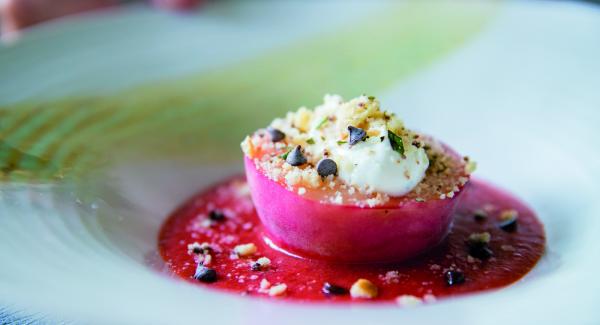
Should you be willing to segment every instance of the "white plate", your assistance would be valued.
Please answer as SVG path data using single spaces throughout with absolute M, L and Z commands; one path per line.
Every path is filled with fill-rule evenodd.
M 600 315 L 595 309 L 600 301 L 599 248 L 600 112 L 600 13 L 597 7 L 563 2 L 514 2 L 499 4 L 391 4 L 383 2 L 215 3 L 204 11 L 190 16 L 165 15 L 141 6 L 61 21 L 34 30 L 18 43 L 0 48 L 0 131 L 5 142 L 31 154 L 44 156 L 56 141 L 50 166 L 30 156 L 21 156 L 22 170 L 11 173 L 0 187 L 0 306 L 40 318 L 99 323 L 158 323 L 209 322 L 221 324 L 304 324 L 308 323 L 383 324 L 446 322 L 464 324 L 600 323 Z M 336 90 L 351 96 L 362 90 L 375 93 L 386 106 L 398 111 L 407 123 L 440 137 L 479 162 L 478 174 L 518 194 L 536 210 L 547 227 L 548 249 L 540 264 L 522 281 L 502 290 L 447 300 L 414 309 L 368 306 L 315 306 L 250 299 L 205 290 L 164 275 L 155 256 L 157 228 L 170 210 L 195 191 L 241 168 L 235 149 L 210 145 L 234 142 L 222 128 L 248 129 L 265 122 L 269 114 L 316 102 L 315 94 Z M 147 117 L 143 106 L 157 89 L 170 97 Z M 112 127 L 131 113 L 135 123 Z M 58 171 L 68 177 L 58 180 L 43 173 Z M 291 107 L 243 107 L 264 103 Z M 179 104 L 194 107 L 191 112 L 177 109 Z M 19 112 L 32 112 L 27 119 L 19 120 Z M 208 111 L 195 108 L 219 104 Z M 400 34 L 399 45 L 388 43 Z M 79 170 L 74 181 L 67 176 Z M 385 57 L 392 49 L 397 56 Z M 0 157 L 3 167 L 9 158 Z

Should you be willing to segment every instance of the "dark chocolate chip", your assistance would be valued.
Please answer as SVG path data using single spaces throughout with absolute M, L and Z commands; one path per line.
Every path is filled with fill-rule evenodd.
M 486 220 L 488 216 L 486 212 L 483 210 L 476 210 L 473 214 L 474 219 L 477 221 L 482 221 Z
M 348 293 L 348 290 L 340 286 L 338 286 L 327 282 L 323 284 L 322 291 L 325 295 L 344 295 Z
M 448 286 L 452 286 L 464 283 L 465 281 L 465 277 L 463 272 L 450 270 L 444 273 L 446 283 Z
M 306 157 L 303 155 L 301 146 L 298 146 L 289 152 L 286 158 L 286 162 L 291 165 L 294 166 L 300 166 L 306 163 L 307 161 Z
M 483 260 L 489 259 L 493 255 L 493 251 L 490 249 L 488 245 L 484 245 L 480 246 L 469 246 L 469 255 L 478 259 Z
M 217 274 L 215 270 L 210 268 L 206 267 L 200 263 L 197 267 L 193 278 L 201 282 L 208 283 L 212 283 L 216 281 L 217 279 Z
M 354 145 L 359 142 L 365 140 L 367 136 L 365 131 L 363 129 L 352 126 L 348 126 L 349 136 L 349 143 L 350 145 Z
M 277 129 L 272 127 L 268 127 L 267 130 L 271 138 L 272 142 L 278 142 L 284 139 L 285 137 L 285 133 Z
M 224 221 L 226 217 L 221 211 L 219 211 L 217 210 L 213 210 L 209 212 L 209 219 L 213 221 L 219 221 L 217 222 Z
M 337 165 L 334 160 L 327 158 L 320 160 L 317 166 L 317 171 L 320 176 L 325 177 L 329 176 L 330 175 L 337 175 Z
M 517 219 L 518 218 L 514 217 L 503 221 L 498 224 L 499 228 L 507 232 L 515 232 L 517 229 Z

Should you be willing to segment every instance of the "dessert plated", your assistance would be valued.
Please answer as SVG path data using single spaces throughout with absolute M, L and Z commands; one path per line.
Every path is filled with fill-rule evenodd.
M 475 164 L 438 140 L 407 129 L 398 117 L 381 109 L 377 98 L 364 96 L 347 101 L 336 95 L 325 96 L 324 103 L 313 110 L 302 108 L 272 121 L 268 127 L 256 131 L 242 141 L 246 177 L 234 177 L 191 198 L 168 218 L 159 235 L 159 249 L 163 258 L 174 273 L 189 281 L 245 295 L 280 297 L 285 299 L 334 302 L 379 301 L 410 305 L 433 301 L 441 297 L 502 287 L 518 281 L 533 268 L 544 252 L 545 238 L 543 227 L 531 209 L 509 194 L 491 185 L 471 177 Z
M 267 128 L 256 132 L 243 141 L 245 169 L 253 200 L 269 239 L 277 246 L 294 254 L 340 262 L 364 263 L 401 261 L 416 255 L 436 245 L 446 236 L 452 220 L 451 216 L 469 178 L 467 159 L 460 156 L 447 146 L 433 139 L 408 130 L 394 114 L 383 112 L 375 98 L 363 96 L 344 103 L 340 96 L 325 96 L 325 102 L 313 111 L 303 108 L 281 119 L 277 119 Z

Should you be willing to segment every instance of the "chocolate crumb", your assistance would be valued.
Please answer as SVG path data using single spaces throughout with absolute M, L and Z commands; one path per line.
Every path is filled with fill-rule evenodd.
M 204 266 L 202 263 L 199 263 L 196 270 L 194 275 L 193 278 L 201 282 L 207 283 L 211 283 L 216 282 L 217 278 L 217 274 L 215 270 Z
M 448 286 L 452 286 L 464 283 L 466 279 L 465 278 L 464 273 L 463 273 L 459 271 L 449 270 L 444 273 L 446 283 Z
M 220 211 L 216 210 L 213 210 L 209 212 L 209 218 L 210 220 L 220 222 L 225 220 L 226 216 Z
M 322 288 L 323 295 L 324 294 L 329 296 L 332 295 L 346 295 L 348 292 L 348 290 L 340 286 L 326 282 L 325 282 Z

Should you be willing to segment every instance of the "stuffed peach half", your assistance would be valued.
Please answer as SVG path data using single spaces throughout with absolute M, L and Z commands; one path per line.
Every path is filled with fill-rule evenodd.
M 256 131 L 242 142 L 246 174 L 254 203 L 269 240 L 277 246 L 294 254 L 340 262 L 363 263 L 401 261 L 428 250 L 442 241 L 451 227 L 453 211 L 468 181 L 473 164 L 445 145 L 407 129 L 396 115 L 381 110 L 377 98 L 362 96 L 344 103 L 340 96 L 326 96 L 324 103 L 313 110 L 302 108 L 272 122 L 270 126 Z

